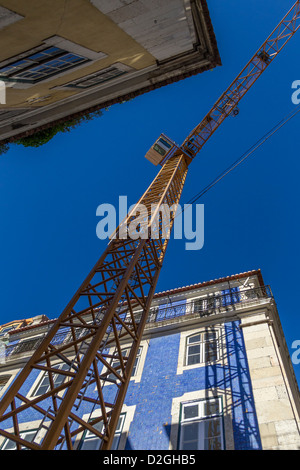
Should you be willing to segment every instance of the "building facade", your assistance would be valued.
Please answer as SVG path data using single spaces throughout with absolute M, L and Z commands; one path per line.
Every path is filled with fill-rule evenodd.
M 152 306 L 137 356 L 113 443 L 113 449 L 124 450 L 250 450 L 267 450 L 300 449 L 299 425 L 300 407 L 298 387 L 273 296 L 270 287 L 264 284 L 260 270 L 249 272 L 156 294 Z M 0 399 L 50 327 L 54 321 L 43 316 L 23 321 L 15 321 L 0 328 L 1 341 L 0 358 Z M 43 428 L 32 412 L 26 411 L 22 420 L 21 437 L 27 440 L 37 439 Z M 47 378 L 42 371 L 24 387 L 23 396 L 34 397 L 46 392 L 49 385 Z M 99 449 L 99 439 L 88 431 L 74 436 L 77 449 Z M 100 415 L 97 407 L 87 404 L 82 407 L 82 419 L 92 419 Z M 16 445 L 3 436 L 0 439 L 0 450 L 13 449 Z M 57 386 L 64 380 L 65 376 L 57 374 L 54 379 Z M 110 384 L 104 387 L 105 400 L 109 400 Z M 111 364 L 115 369 L 118 365 L 113 359 L 114 347 L 109 352 L 112 357 Z M 0 423 L 0 428 L 9 430 L 8 423 Z M 127 346 L 125 342 L 121 347 L 125 358 Z M 63 336 L 56 341 L 62 342 L 67 339 Z M 59 364 L 58 369 L 67 365 Z
M 79 117 L 187 77 L 213 68 L 221 63 L 206 0 L 114 0 L 73 0 L 69 3 L 58 0 L 28 0 L 24 2 L 13 0 L 3 0 L 0 7 L 0 142 L 10 142 L 28 136 L 62 122 Z M 4 81 L 6 94 L 5 100 L 1 86 Z

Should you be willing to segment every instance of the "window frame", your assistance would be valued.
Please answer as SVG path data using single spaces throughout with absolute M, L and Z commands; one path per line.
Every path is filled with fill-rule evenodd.
M 111 66 L 107 68 L 82 77 L 74 80 L 64 85 L 66 86 L 64 87 L 85 90 L 89 89 L 89 88 L 97 86 L 107 82 L 118 78 L 129 72 L 126 70 L 122 70 L 117 67 Z M 89 84 L 85 85 L 86 82 L 92 82 Z M 115 70 L 117 74 L 112 74 Z
M 78 450 L 99 450 L 100 444 L 100 438 L 98 437 L 90 431 L 86 430 L 81 438 L 78 446 Z M 111 448 L 111 450 L 118 450 L 120 443 L 121 436 L 123 431 L 124 425 L 126 418 L 126 412 L 124 412 L 120 414 L 120 415 L 117 426 L 114 436 Z M 85 443 L 91 442 L 92 441 L 99 441 L 99 447 L 94 449 L 85 449 L 84 446 Z M 102 428 L 103 423 L 99 421 L 99 423 Z M 100 434 L 102 432 L 100 428 L 99 430 Z
M 38 379 L 38 381 L 35 385 L 31 393 L 30 394 L 31 397 L 37 397 L 48 392 L 50 388 L 50 384 L 48 383 L 47 388 L 41 393 L 37 393 L 37 392 L 43 385 L 44 387 L 43 382 L 45 379 L 49 382 L 48 373 L 47 371 L 44 371 Z M 66 377 L 65 375 L 61 374 L 54 374 L 53 377 L 54 385 L 57 386 L 61 385 L 64 381 Z M 64 362 L 59 363 L 54 366 L 59 369 L 65 370 L 69 370 L 69 368 L 68 364 Z M 56 382 L 59 376 L 61 376 L 61 378 L 58 384 L 56 384 Z
M 204 329 L 187 336 L 185 340 L 185 350 L 184 367 L 195 366 L 211 362 L 215 362 L 219 360 L 220 354 L 220 338 L 219 329 L 215 328 Z M 215 337 L 213 343 L 215 351 L 215 358 L 211 359 L 206 359 L 207 353 L 210 352 L 208 348 L 209 348 L 210 341 L 209 338 L 205 340 L 205 335 L 208 333 L 214 333 Z M 195 346 L 199 346 L 199 353 L 188 354 L 192 347 L 197 347 Z M 189 358 L 199 355 L 199 361 L 189 363 Z M 189 341 L 193 338 L 199 336 L 199 340 L 191 343 Z
M 42 49 L 38 51 L 32 51 L 27 55 L 21 58 L 17 58 L 13 61 L 0 67 L 0 79 L 9 82 L 23 83 L 33 85 L 56 76 L 62 73 L 64 73 L 76 67 L 90 62 L 90 59 L 74 52 L 69 51 L 58 46 L 48 44 Z M 53 72 L 42 76 L 39 78 L 26 78 L 19 75 L 23 73 L 41 74 L 41 71 L 34 72 L 34 69 L 51 65 L 52 61 L 62 60 L 68 56 L 73 56 L 83 60 L 77 60 L 75 63 L 71 62 L 66 66 L 62 68 L 53 68 Z M 40 54 L 44 54 L 52 49 L 56 49 L 58 53 L 47 56 L 39 61 L 34 59 L 34 57 Z M 14 70 L 15 66 L 24 62 L 24 66 L 18 70 Z M 13 69 L 8 73 L 4 76 L 2 71 L 9 68 Z
M 114 62 L 108 66 L 87 74 L 78 78 L 73 79 L 61 85 L 54 87 L 57 89 L 67 90 L 66 89 L 82 91 L 88 91 L 94 88 L 101 89 L 107 87 L 107 82 L 112 82 L 112 86 L 124 80 L 124 74 L 126 78 L 129 73 L 132 78 L 132 74 L 136 75 L 137 71 L 130 66 L 121 62 Z M 113 71 L 113 69 L 117 70 L 120 72 L 114 76 L 101 80 L 101 74 L 103 77 Z M 84 86 L 84 82 L 88 82 L 90 81 L 94 82 L 89 85 Z M 98 76 L 99 80 L 96 82 Z
M 5 438 L 1 444 L 0 447 L 0 451 L 5 450 L 13 451 L 11 450 L 17 450 L 17 445 L 15 442 L 8 438 Z M 34 429 L 20 431 L 20 438 L 21 438 L 28 441 L 28 442 L 32 442 L 32 440 L 30 440 L 26 439 L 26 435 L 31 434 L 32 434 L 33 439 L 34 438 L 37 432 L 38 428 L 36 428 Z M 12 442 L 15 448 L 6 449 L 7 444 L 8 446 L 10 442 Z M 22 447 L 21 446 L 21 450 L 28 450 L 26 447 L 22 449 Z
M 205 423 L 216 421 L 219 421 L 219 431 L 218 437 L 220 437 L 220 449 L 209 449 L 212 450 L 225 450 L 225 440 L 224 421 L 223 398 L 222 396 L 194 400 L 180 403 L 179 423 L 178 446 L 177 445 L 178 450 L 205 450 L 205 440 L 207 439 L 204 433 L 204 429 Z M 198 426 L 197 430 L 198 434 L 197 439 L 194 439 L 194 442 L 197 442 L 197 449 L 184 449 L 183 444 L 183 428 L 192 424 L 197 424 Z M 183 419 L 184 413 L 184 409 L 190 407 L 198 405 L 198 415 L 190 418 Z M 205 406 L 211 402 L 218 402 L 219 411 L 217 413 L 205 414 Z M 210 438 L 214 440 L 214 437 Z
M 2 395 L 3 391 L 7 386 L 9 382 L 10 382 L 12 378 L 12 374 L 4 374 L 0 375 L 0 396 Z M 5 383 L 4 381 L 5 379 Z
M 130 379 L 135 377 L 138 375 L 137 373 L 141 359 L 143 351 L 143 346 L 140 345 L 136 356 Z M 119 363 L 118 357 L 112 359 L 110 364 L 114 369 L 116 365 L 120 366 L 120 361 Z M 130 349 L 129 347 L 125 347 L 121 349 L 121 350 L 123 357 L 127 357 L 128 353 L 130 353 Z M 118 381 L 117 377 L 115 377 L 112 372 L 111 374 L 110 374 L 106 377 L 110 377 L 115 380 Z

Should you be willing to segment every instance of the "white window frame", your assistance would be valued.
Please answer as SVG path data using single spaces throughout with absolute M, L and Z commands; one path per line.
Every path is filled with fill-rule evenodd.
M 169 450 L 177 450 L 179 446 L 180 425 L 181 405 L 184 403 L 192 402 L 217 398 L 222 398 L 223 410 L 223 441 L 225 450 L 234 450 L 235 446 L 234 441 L 232 414 L 231 412 L 233 403 L 232 391 L 230 387 L 226 389 L 216 387 L 212 390 L 211 388 L 187 392 L 180 396 L 173 398 L 171 409 L 171 420 L 170 424 L 171 426 Z
M 141 345 L 138 349 L 138 350 L 135 361 L 132 371 L 131 377 L 133 377 L 137 375 L 137 372 L 142 352 L 143 347 Z M 121 348 L 122 356 L 127 358 L 130 352 L 130 348 L 129 347 L 125 348 Z M 111 365 L 114 369 L 116 366 L 116 365 L 120 365 L 120 363 L 118 359 L 118 357 L 114 358 L 116 359 L 112 359 Z
M 141 381 L 142 374 L 145 362 L 149 344 L 147 340 L 142 340 L 139 347 L 140 352 L 141 353 L 137 355 L 137 362 L 133 368 L 133 372 L 130 378 L 130 381 L 133 381 L 137 383 Z M 121 349 L 123 351 L 127 350 L 129 351 L 131 347 L 131 346 L 127 344 L 127 346 L 125 343 L 124 347 L 122 344 Z M 111 348 L 109 352 L 110 355 L 112 355 L 116 352 L 115 348 Z M 117 357 L 116 360 L 112 360 L 111 365 L 113 366 L 117 364 Z M 104 366 L 102 373 L 106 370 L 106 367 Z M 107 382 L 107 387 L 111 384 Z
M 100 438 L 99 438 L 94 434 L 88 430 L 84 432 L 79 445 L 79 450 L 99 450 L 101 442 Z M 121 413 L 118 422 L 117 427 L 115 431 L 114 438 L 111 446 L 111 450 L 118 450 L 123 429 L 126 417 L 126 413 Z M 94 441 L 95 447 L 92 449 L 86 449 L 85 444 L 89 443 Z M 103 426 L 103 422 L 99 422 L 98 430 L 101 434 Z M 98 441 L 98 446 L 97 444 Z
M 128 437 L 130 425 L 133 420 L 134 414 L 137 405 L 128 406 L 124 403 L 120 415 L 124 417 L 123 421 L 119 427 L 120 431 L 120 435 L 118 437 L 118 441 L 117 450 L 124 450 L 125 448 Z M 88 432 L 84 432 L 77 436 L 75 444 L 75 448 L 81 451 L 83 441 L 88 433 Z M 91 420 L 101 416 L 101 410 L 97 410 L 90 414 L 86 414 L 81 418 L 86 422 L 91 421 Z
M 216 398 L 205 399 L 187 402 L 181 404 L 179 441 L 178 450 L 224 450 L 223 412 L 222 401 L 221 397 L 214 397 Z M 216 422 L 218 429 L 218 434 L 210 436 L 210 438 L 205 436 L 206 427 L 209 422 L 210 425 Z M 191 432 L 190 446 L 184 446 L 184 430 L 188 428 L 194 428 L 196 436 Z M 205 409 L 208 404 L 212 405 L 217 403 L 219 412 L 207 414 Z M 206 445 L 206 441 L 212 441 L 217 439 L 219 437 L 219 445 L 215 448 Z M 193 412 L 190 417 L 185 417 L 185 410 L 189 410 L 193 409 Z
M 107 82 L 119 83 L 119 82 L 124 80 L 124 75 L 135 70 L 131 67 L 125 64 L 118 62 L 116 62 L 111 64 L 107 67 L 100 69 L 89 74 L 72 80 L 59 87 L 59 88 L 64 89 L 79 90 L 81 91 L 93 89 L 96 87 L 107 86 Z M 110 78 L 101 81 L 101 75 L 105 75 L 107 73 L 112 72 L 112 68 L 118 70 L 120 73 Z M 89 81 L 94 80 L 96 81 L 91 85 L 86 86 L 82 86 L 82 82 L 84 84 L 85 81 Z M 99 81 L 96 79 L 99 78 Z
M 216 362 L 219 358 L 219 334 L 218 329 L 212 328 L 210 327 L 198 332 L 191 335 L 187 336 L 186 340 L 185 365 L 188 366 L 202 364 L 206 364 L 212 362 Z M 207 349 L 209 346 L 211 340 L 204 338 L 211 333 L 215 334 L 215 338 L 213 339 L 213 343 L 216 349 L 216 358 L 212 359 L 214 361 L 206 360 Z M 199 360 L 195 362 L 190 362 L 189 359 L 193 357 L 199 356 Z M 199 352 L 191 352 L 193 347 L 195 351 L 199 350 Z M 199 340 L 196 339 L 199 337 Z
M 40 374 L 32 386 L 28 395 L 31 397 L 37 397 L 41 395 L 42 393 L 37 393 L 37 392 L 40 388 L 42 386 L 42 382 L 48 377 L 48 372 L 46 371 Z M 69 370 L 69 366 L 64 362 L 59 362 L 61 363 L 57 363 L 54 367 L 58 369 L 60 369 L 64 368 L 65 370 Z M 61 375 L 62 380 L 59 385 L 61 385 L 65 379 L 66 376 L 59 374 L 55 374 L 53 375 L 54 385 L 57 378 Z M 47 389 L 43 392 L 43 394 L 48 392 L 50 388 L 50 385 L 48 385 Z
M 218 323 L 214 324 L 213 329 L 217 331 L 218 338 L 217 343 L 218 359 L 213 362 L 202 362 L 195 364 L 187 365 L 186 360 L 187 338 L 194 335 L 201 333 L 210 328 L 209 326 L 205 326 L 206 322 L 203 319 L 203 326 L 197 326 L 197 328 L 191 328 L 181 331 L 180 336 L 179 351 L 178 356 L 177 371 L 177 375 L 181 374 L 186 370 L 208 366 L 206 364 L 217 363 L 221 360 L 224 367 L 228 362 L 226 355 L 226 339 L 224 329 L 224 325 Z
M 9 84 L 16 89 L 25 89 L 56 80 L 57 79 L 86 67 L 88 67 L 107 57 L 107 54 L 100 52 L 96 52 L 57 35 L 55 35 L 44 40 L 41 45 L 35 47 L 28 51 L 19 54 L 15 56 L 0 62 L 0 69 L 11 64 L 19 61 L 29 56 L 48 48 L 52 46 L 57 47 L 69 53 L 81 56 L 87 60 L 85 61 L 66 69 L 58 73 L 48 77 L 35 83 L 13 81 L 13 76 Z
M 1 382 L 0 385 L 0 396 L 4 394 L 4 391 L 12 381 L 13 379 L 13 375 L 11 374 L 2 374 L 1 376 L 0 374 L 0 379 L 6 378 L 7 379 L 6 382 L 1 385 Z
M 0 447 L 0 451 L 5 450 L 17 450 L 17 445 L 13 440 L 12 442 L 9 438 L 5 438 Z M 21 438 L 28 441 L 28 442 L 32 442 L 31 441 L 30 439 L 26 439 L 26 435 L 27 436 L 32 434 L 32 438 L 34 438 L 37 432 L 37 429 L 31 429 L 33 430 L 28 430 L 20 431 L 20 438 Z M 13 447 L 14 448 L 6 448 L 9 447 L 10 443 L 12 443 Z M 23 447 L 24 450 L 28 450 L 28 449 Z

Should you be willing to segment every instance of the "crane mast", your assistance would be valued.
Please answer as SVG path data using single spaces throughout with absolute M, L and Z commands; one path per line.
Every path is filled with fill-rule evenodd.
M 144 236 L 136 238 L 123 237 L 121 233 L 123 227 L 138 219 L 135 210 L 130 212 L 111 238 L 104 252 L 75 294 L 2 398 L 0 404 L 0 435 L 15 442 L 18 450 L 25 448 L 34 450 L 73 449 L 76 438 L 88 431 L 100 439 L 102 450 L 110 449 L 149 312 L 169 239 L 165 235 L 163 218 L 159 217 L 160 207 L 165 203 L 170 207 L 179 203 L 190 163 L 202 147 L 228 115 L 237 113 L 237 104 L 299 28 L 300 10 L 300 0 L 298 0 L 205 117 L 170 158 L 166 158 L 155 179 L 137 203 L 148 209 L 144 221 Z M 35 435 L 30 442 L 21 437 L 20 426 L 29 410 L 33 420 L 40 423 Z M 29 394 L 29 386 L 42 370 L 48 385 L 47 390 L 40 395 Z M 150 231 L 156 223 L 156 236 L 152 237 Z M 171 230 L 174 220 L 174 213 L 169 224 Z M 157 207 L 155 212 L 151 211 L 153 204 Z

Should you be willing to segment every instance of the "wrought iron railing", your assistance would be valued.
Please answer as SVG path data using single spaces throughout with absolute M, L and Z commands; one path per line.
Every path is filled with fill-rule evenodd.
M 157 322 L 192 314 L 197 314 L 201 317 L 236 308 L 235 307 L 240 304 L 244 304 L 273 297 L 270 286 L 261 286 L 261 287 L 245 289 L 238 291 L 229 288 L 228 293 L 204 296 L 188 302 L 184 301 L 174 304 L 170 303 L 165 306 L 155 307 L 150 310 L 148 319 L 148 323 Z
M 5 350 L 5 356 L 6 358 L 14 356 L 21 354 L 27 357 L 27 353 L 34 351 L 40 344 L 43 340 L 43 336 L 39 336 L 28 340 L 24 340 L 16 343 L 14 344 L 10 344 L 6 345 Z M 56 335 L 55 340 L 55 344 L 59 344 L 63 343 L 66 337 L 66 333 L 58 335 Z
M 201 317 L 236 308 L 237 305 L 244 304 L 262 299 L 273 298 L 270 286 L 261 286 L 263 287 L 252 288 L 236 291 L 229 289 L 227 293 L 204 296 L 188 302 L 184 301 L 157 307 L 152 307 L 150 310 L 147 323 L 154 323 L 179 317 L 193 314 L 197 314 Z M 15 356 L 21 354 L 27 356 L 29 352 L 34 351 L 42 341 L 43 337 L 39 336 L 28 340 L 21 341 L 15 344 L 10 344 L 6 345 L 4 355 L 6 358 Z M 54 344 L 60 344 L 69 339 L 66 332 L 57 335 L 54 339 Z M 136 313 L 136 320 L 138 323 L 141 313 Z

